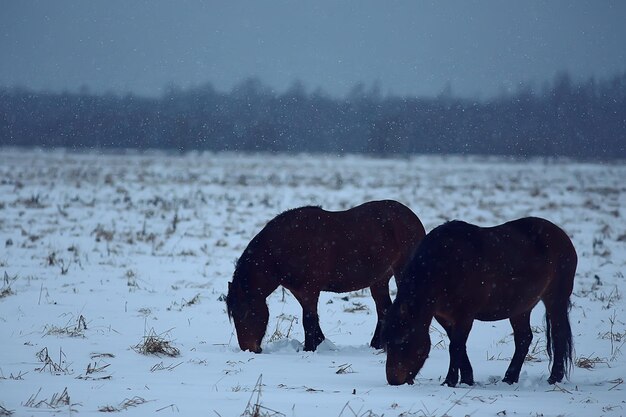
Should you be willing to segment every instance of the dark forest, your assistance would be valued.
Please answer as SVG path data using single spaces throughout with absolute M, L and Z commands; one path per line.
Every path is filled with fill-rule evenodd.
M 336 98 L 317 90 L 309 93 L 302 83 L 296 82 L 286 91 L 277 94 L 257 79 L 247 79 L 228 92 L 221 92 L 209 85 L 189 89 L 169 88 L 165 94 L 157 98 L 110 94 L 98 95 L 83 91 L 76 93 L 36 92 L 17 88 L 0 90 L 0 146 L 61 147 L 72 149 L 154 149 L 306 153 L 362 153 L 382 156 L 416 154 L 456 154 L 507 155 L 519 157 L 554 156 L 596 160 L 626 159 L 626 73 L 603 80 L 590 79 L 576 82 L 566 73 L 561 73 L 539 90 L 521 87 L 514 92 L 479 100 L 454 97 L 450 92 L 427 98 L 383 96 L 377 86 L 356 85 L 346 97 Z

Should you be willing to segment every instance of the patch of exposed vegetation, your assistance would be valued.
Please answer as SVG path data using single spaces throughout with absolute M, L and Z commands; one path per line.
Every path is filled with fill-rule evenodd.
M 87 329 L 87 325 L 85 317 L 81 314 L 76 321 L 71 320 L 64 326 L 60 327 L 52 325 L 48 325 L 44 327 L 44 332 L 45 336 L 52 335 L 75 337 L 84 337 Z
M 163 355 L 171 357 L 176 357 L 180 355 L 180 350 L 173 345 L 171 340 L 169 340 L 163 335 L 167 335 L 167 332 L 157 335 L 153 328 L 149 330 L 143 337 L 142 341 L 132 347 L 132 349 L 138 353 L 146 355 Z
M 149 402 L 143 398 L 138 396 L 133 396 L 135 397 L 125 399 L 116 406 L 107 405 L 99 407 L 97 411 L 104 412 L 118 412 L 126 410 L 132 407 L 138 407 L 136 406 Z
M 16 281 L 17 279 L 17 275 L 16 275 L 12 277 L 9 276 L 5 270 L 3 280 L 3 285 L 0 289 L 0 299 L 7 297 L 11 295 L 15 294 L 11 287 L 12 283 Z

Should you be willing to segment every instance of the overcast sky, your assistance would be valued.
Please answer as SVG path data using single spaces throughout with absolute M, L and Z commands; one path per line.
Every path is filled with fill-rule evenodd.
M 24 86 L 36 89 L 75 90 L 84 85 L 94 92 L 132 92 L 144 95 L 158 95 L 169 83 L 185 87 L 211 83 L 219 90 L 228 90 L 245 78 L 255 76 L 278 91 L 284 90 L 296 79 L 302 80 L 309 90 L 319 86 L 331 95 L 343 95 L 359 81 L 369 85 L 378 80 L 384 93 L 407 95 L 437 95 L 449 83 L 454 94 L 488 96 L 504 89 L 513 89 L 521 82 L 539 84 L 565 69 L 576 78 L 592 76 L 603 78 L 626 70 L 626 1 L 580 0 L 399 1 L 379 0 L 252 1 L 74 0 L 4 0 L 0 12 L 0 86 Z

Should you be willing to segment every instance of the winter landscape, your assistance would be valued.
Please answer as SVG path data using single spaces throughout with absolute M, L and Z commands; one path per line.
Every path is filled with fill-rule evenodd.
M 0 150 L 0 415 L 95 415 L 282 416 L 374 417 L 379 416 L 626 416 L 626 302 L 624 296 L 626 261 L 626 165 L 576 162 L 556 159 L 517 160 L 491 157 L 426 156 L 380 159 L 352 156 L 293 156 L 214 153 L 108 153 L 4 149 Z M 486 226 L 529 215 L 544 217 L 565 228 L 577 248 L 579 259 L 570 315 L 576 352 L 570 380 L 549 386 L 542 305 L 535 307 L 532 318 L 534 340 L 517 385 L 500 382 L 514 349 L 509 322 L 475 323 L 467 345 L 477 384 L 473 386 L 441 387 L 448 366 L 447 337 L 436 323 L 431 327 L 432 351 L 414 385 L 389 386 L 384 376 L 385 353 L 368 347 L 377 317 L 368 290 L 344 294 L 323 293 L 319 305 L 321 326 L 328 338 L 316 352 L 302 352 L 303 332 L 299 305 L 290 293 L 279 289 L 269 298 L 270 320 L 260 355 L 240 351 L 223 302 L 236 260 L 252 237 L 272 218 L 288 208 L 316 204 L 330 210 L 339 210 L 377 199 L 396 199 L 414 210 L 428 231 L 447 220 L 460 219 Z

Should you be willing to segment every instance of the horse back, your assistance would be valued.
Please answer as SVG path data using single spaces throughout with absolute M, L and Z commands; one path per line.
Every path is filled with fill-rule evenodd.
M 523 249 L 523 254 L 533 254 L 541 259 L 560 265 L 565 264 L 573 264 L 575 268 L 577 261 L 577 256 L 575 248 L 570 238 L 565 231 L 555 224 L 545 219 L 536 217 L 527 217 L 505 223 L 503 225 L 484 229 L 495 235 L 497 240 L 499 235 L 502 240 L 508 238 L 508 244 L 513 247 L 516 243 Z
M 575 248 L 570 238 L 564 230 L 555 224 L 545 219 L 536 217 L 526 217 L 504 224 L 503 226 L 509 225 L 513 229 L 518 230 L 527 240 L 529 245 L 534 249 L 534 253 L 539 263 L 544 262 L 544 266 L 546 273 L 554 276 L 559 279 L 557 282 L 560 292 L 571 294 L 573 287 L 573 281 L 578 260 L 577 253 Z
M 451 317 L 465 315 L 473 315 L 480 320 L 497 320 L 526 311 L 537 303 L 546 292 L 571 293 L 576 262 L 576 253 L 570 239 L 562 229 L 545 219 L 529 217 L 516 220 L 492 227 L 481 227 L 460 221 L 449 222 L 435 229 L 426 236 L 410 266 L 412 270 L 409 275 L 418 282 L 412 284 L 412 293 L 431 292 L 433 299 L 437 299 L 439 317 Z
M 391 200 L 369 202 L 344 211 L 327 211 L 319 207 L 303 207 L 290 210 L 272 219 L 250 243 L 242 256 L 247 258 L 249 263 L 256 266 L 252 269 L 264 275 L 263 280 L 276 280 L 287 288 L 317 283 L 324 290 L 343 292 L 362 288 L 370 285 L 372 281 L 384 276 L 398 264 L 405 261 L 424 235 L 424 229 L 418 218 L 408 207 Z

